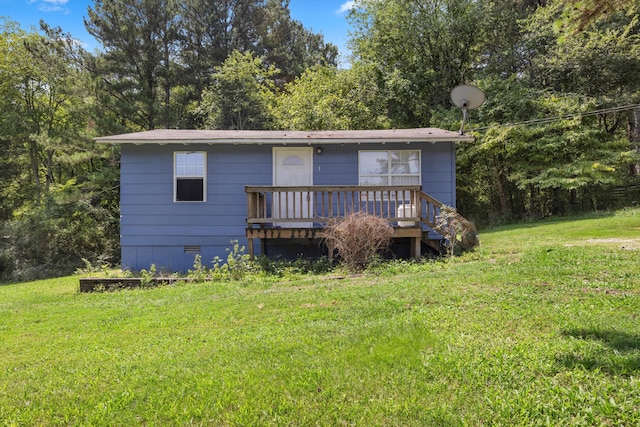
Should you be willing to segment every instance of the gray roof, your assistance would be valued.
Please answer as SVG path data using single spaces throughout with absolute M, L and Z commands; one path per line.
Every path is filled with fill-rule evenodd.
M 94 138 L 98 143 L 125 144 L 167 144 L 171 143 L 188 144 L 270 144 L 274 145 L 299 144 L 342 144 L 400 142 L 428 142 L 447 141 L 451 142 L 466 141 L 473 141 L 473 137 L 468 135 L 461 135 L 457 132 L 449 131 L 436 128 L 419 128 L 415 129 L 365 130 L 302 131 L 262 130 L 189 130 L 161 129 Z

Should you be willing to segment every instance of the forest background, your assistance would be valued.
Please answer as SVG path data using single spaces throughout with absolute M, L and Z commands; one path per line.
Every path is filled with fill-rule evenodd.
M 0 279 L 21 280 L 65 274 L 88 262 L 98 265 L 119 262 L 119 147 L 94 144 L 93 137 L 161 128 L 208 129 L 281 129 L 302 130 L 437 127 L 458 131 L 462 112 L 450 102 L 450 89 L 461 83 L 475 84 L 486 92 L 487 103 L 469 114 L 475 141 L 457 146 L 458 211 L 481 225 L 620 207 L 640 202 L 640 1 L 617 0 L 356 0 L 350 15 L 352 56 L 348 68 L 337 68 L 338 48 L 290 17 L 287 0 L 103 0 L 95 0 L 84 23 L 101 48 L 90 54 L 70 35 L 41 21 L 41 31 L 26 32 L 7 16 L 0 24 Z

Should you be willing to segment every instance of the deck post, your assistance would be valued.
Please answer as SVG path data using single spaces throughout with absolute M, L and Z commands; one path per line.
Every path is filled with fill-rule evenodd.
M 417 260 L 420 259 L 421 255 L 421 238 L 419 237 L 412 237 L 410 238 L 411 250 L 411 256 Z
M 249 258 L 252 262 L 254 259 L 254 247 L 253 238 L 249 236 L 248 238 L 248 242 Z

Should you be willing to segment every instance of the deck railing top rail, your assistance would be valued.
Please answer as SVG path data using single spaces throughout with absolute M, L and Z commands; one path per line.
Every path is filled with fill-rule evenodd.
M 384 186 L 360 185 L 337 185 L 325 186 L 321 185 L 303 186 L 255 186 L 249 185 L 244 188 L 247 193 L 254 192 L 263 192 L 284 191 L 288 192 L 303 191 L 352 191 L 356 192 L 375 191 L 386 191 L 390 190 L 407 191 L 421 191 L 421 185 L 415 185 Z
M 419 205 L 421 186 L 263 186 L 247 186 L 245 190 L 248 198 L 248 213 L 247 220 L 248 224 L 284 223 L 323 223 L 337 217 L 342 217 L 355 212 L 364 212 L 394 221 L 404 220 L 418 222 L 420 218 Z M 299 226 L 312 226 L 308 224 L 300 224 Z

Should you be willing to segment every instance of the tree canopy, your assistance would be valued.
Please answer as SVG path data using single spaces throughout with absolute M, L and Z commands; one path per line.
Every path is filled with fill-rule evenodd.
M 273 65 L 267 66 L 250 52 L 243 54 L 235 50 L 213 74 L 211 86 L 203 91 L 202 100 L 197 111 L 203 118 L 204 128 L 237 130 L 250 129 L 264 129 L 270 126 L 269 110 L 274 99 L 275 83 L 270 79 L 279 72 Z
M 310 66 L 319 63 L 335 65 L 338 48 L 324 42 L 322 36 L 311 32 L 290 17 L 287 0 L 229 0 L 212 2 L 207 0 L 189 0 L 182 2 L 171 0 L 96 0 L 85 21 L 87 29 L 102 45 L 104 52 L 90 59 L 90 70 L 99 80 L 99 98 L 107 108 L 118 113 L 132 128 L 145 129 L 183 127 L 189 128 L 201 125 L 197 118 L 189 114 L 189 105 L 200 100 L 204 90 L 212 84 L 214 73 L 234 51 L 252 52 L 267 64 L 280 70 L 279 74 L 271 77 L 275 80 L 290 81 Z
M 362 64 L 356 64 L 351 69 L 340 71 L 334 67 L 316 66 L 309 69 L 294 81 L 286 86 L 284 92 L 277 97 L 274 112 L 276 122 L 280 128 L 295 130 L 316 130 L 388 128 L 390 124 L 382 104 L 382 98 L 376 85 L 371 83 L 376 74 L 373 69 Z
M 94 145 L 93 136 L 158 128 L 275 129 L 354 129 L 434 126 L 458 131 L 462 112 L 450 102 L 450 90 L 459 83 L 474 84 L 486 92 L 487 102 L 468 114 L 475 141 L 457 146 L 457 210 L 480 223 L 599 209 L 636 202 L 640 196 L 640 1 L 612 0 L 356 0 L 350 13 L 352 61 L 347 68 L 337 68 L 338 49 L 291 17 L 288 0 L 94 0 L 84 22 L 101 47 L 87 53 L 71 35 L 42 23 L 40 32 L 23 30 L 7 18 L 0 23 L 0 144 L 4 155 L 0 160 L 0 277 L 42 276 L 90 262 L 118 261 L 118 148 Z

